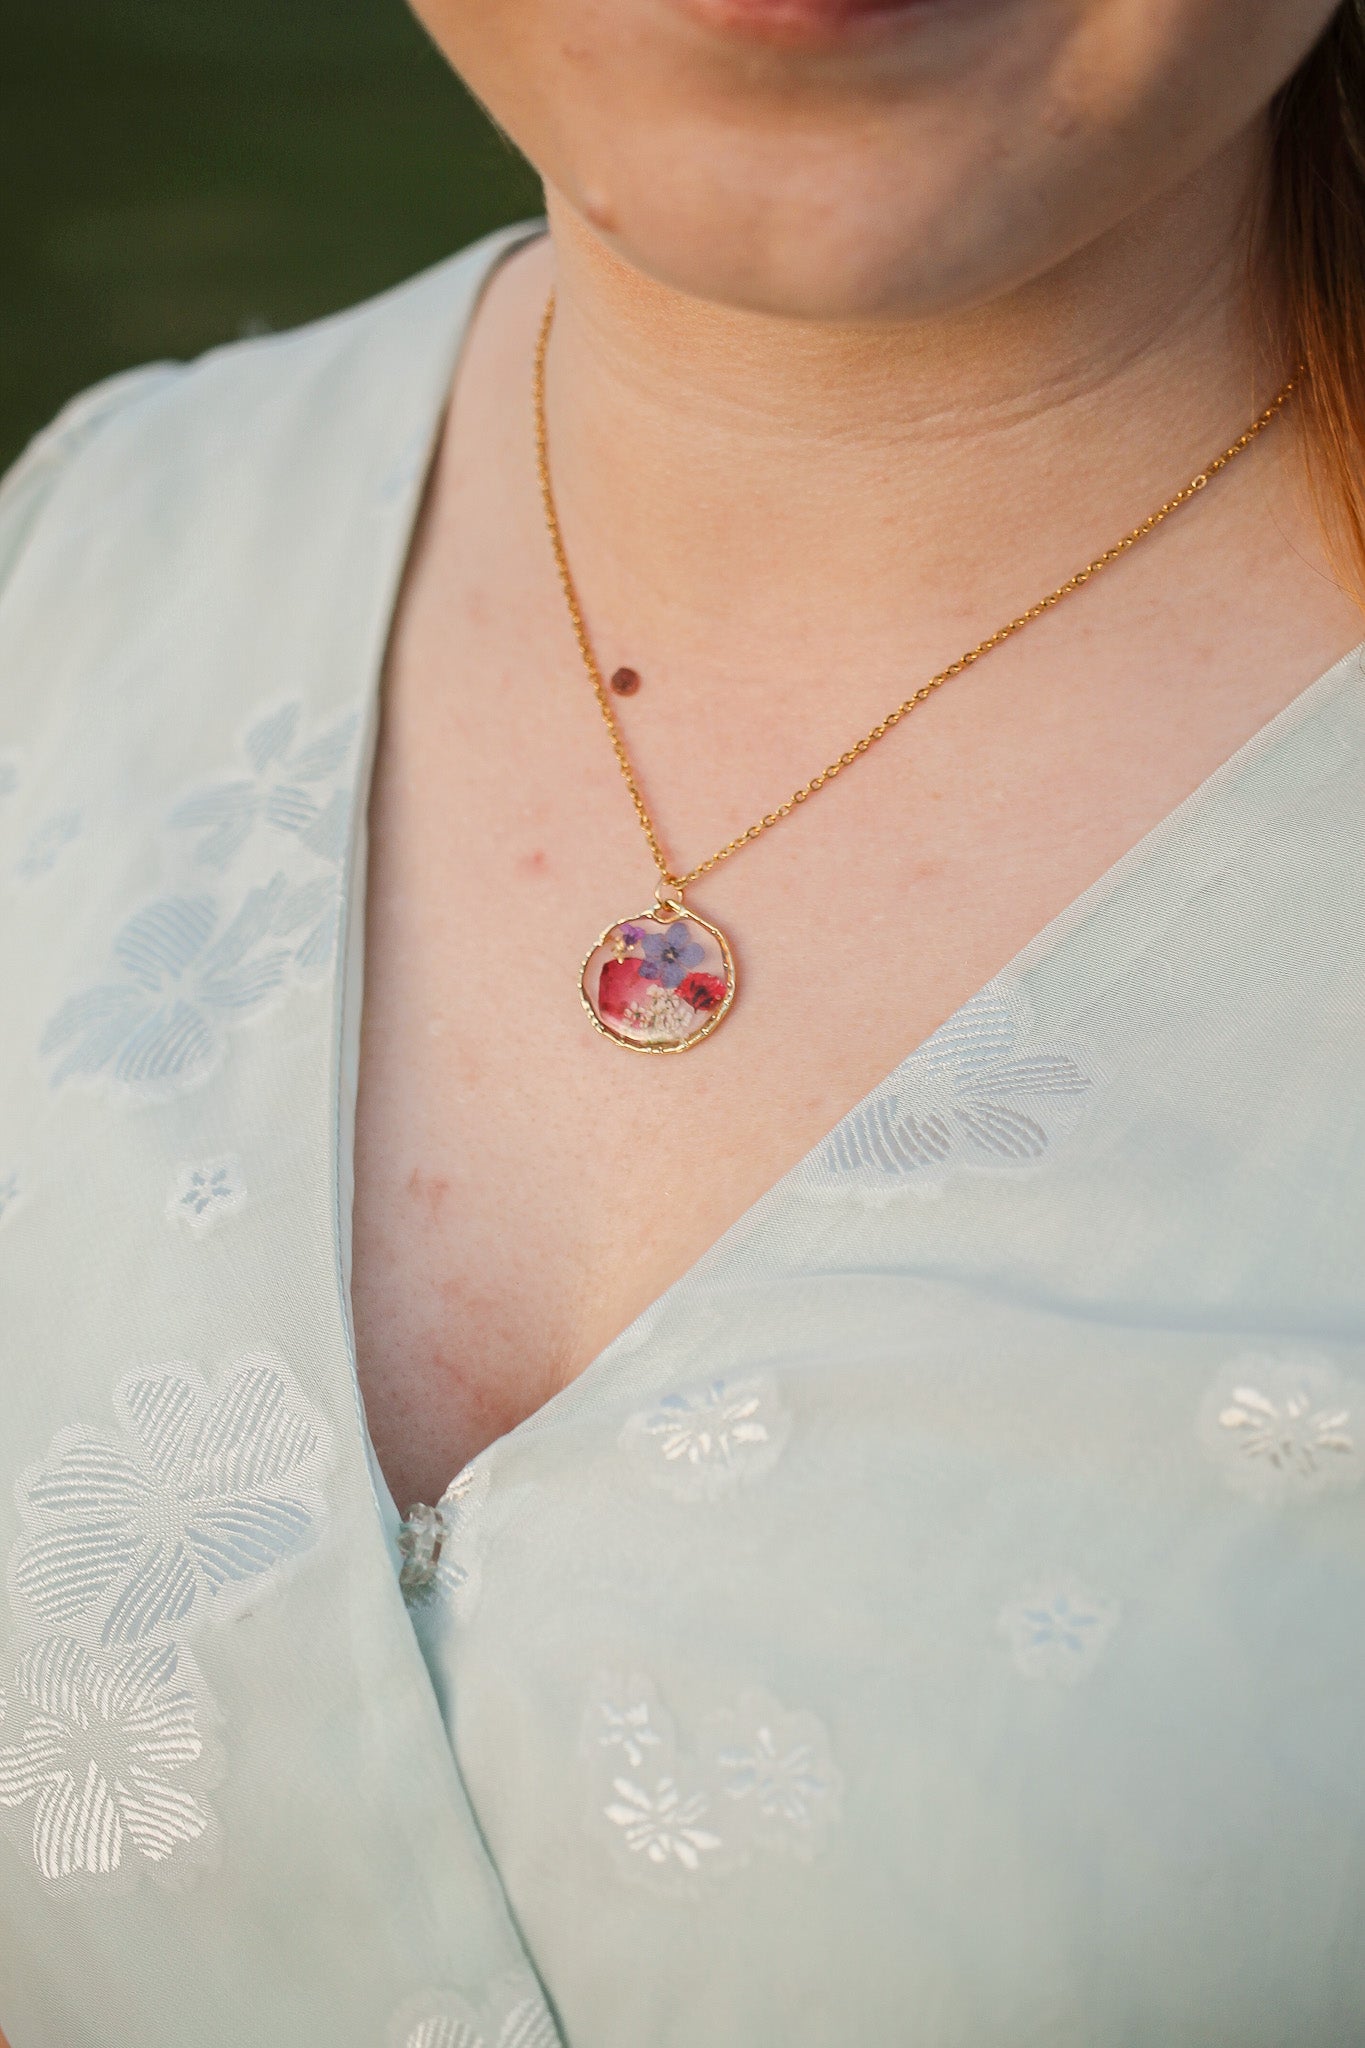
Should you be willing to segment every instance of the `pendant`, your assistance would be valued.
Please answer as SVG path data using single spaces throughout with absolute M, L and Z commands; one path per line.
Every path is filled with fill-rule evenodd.
M 608 927 L 586 958 L 581 975 L 581 997 L 596 1029 L 620 1045 L 647 1053 L 671 1053 L 686 1050 L 712 1033 L 730 1011 L 736 992 L 735 962 L 723 932 L 682 905 L 680 899 L 663 898 L 648 911 Z

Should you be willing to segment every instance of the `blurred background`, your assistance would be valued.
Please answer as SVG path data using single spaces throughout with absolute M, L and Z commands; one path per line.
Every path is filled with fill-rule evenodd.
M 540 211 L 536 178 L 456 82 L 399 0 L 0 0 L 0 471 L 68 396 L 110 372 L 153 358 L 189 356 L 224 339 L 293 325 L 385 287 L 496 225 Z

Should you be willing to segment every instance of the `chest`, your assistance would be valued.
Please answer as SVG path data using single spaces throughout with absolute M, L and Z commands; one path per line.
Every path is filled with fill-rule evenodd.
M 490 608 L 479 582 L 410 593 L 393 646 L 373 793 L 356 1174 L 354 1304 L 361 1378 L 375 1444 L 400 1504 L 436 1497 L 460 1466 L 568 1383 L 887 1073 L 1311 678 L 1288 645 L 1258 667 L 1193 654 L 1164 690 L 1135 687 L 1146 653 L 1116 637 L 1104 670 L 1083 640 L 1061 661 L 1022 654 L 989 694 L 976 680 L 940 697 L 828 791 L 692 888 L 693 907 L 728 931 L 738 964 L 738 1001 L 716 1034 L 677 1058 L 641 1058 L 595 1033 L 579 1001 L 579 967 L 602 928 L 649 907 L 652 866 L 586 682 L 566 655 L 560 620 L 531 597 Z M 624 722 L 679 861 L 702 858 L 808 775 L 867 707 L 810 700 L 775 745 L 763 699 L 717 712 L 682 680 L 650 675 Z M 1096 681 L 1083 702 L 1077 671 L 1089 666 Z M 1321 666 L 1336 652 L 1325 624 Z M 494 623 L 512 609 L 516 635 Z

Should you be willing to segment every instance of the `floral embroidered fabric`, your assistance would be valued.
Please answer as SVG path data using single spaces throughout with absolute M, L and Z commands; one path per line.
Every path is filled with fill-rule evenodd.
M 602 1680 L 586 1719 L 583 1741 L 590 1765 L 594 1819 L 628 1878 L 671 1891 L 693 1889 L 689 1881 L 721 1875 L 766 1849 L 811 1860 L 838 1817 L 841 1782 L 823 1725 L 810 1713 L 792 1714 L 763 1691 L 747 1692 L 734 1707 L 715 1709 L 700 1722 L 694 1756 L 680 1751 L 672 1722 L 649 1679 Z
M 465 319 L 503 241 L 342 320 L 139 375 L 78 403 L 0 492 L 0 897 L 6 909 L 0 1100 L 0 2021 L 18 2048 L 824 2048 L 838 2040 L 960 2048 L 1354 2040 L 1365 1999 L 1365 1825 L 1358 1731 L 1365 1692 L 1365 1063 L 1365 672 L 1355 656 L 1320 681 L 881 1084 L 570 1388 L 405 1516 L 377 1478 L 356 1391 L 347 1300 L 351 1117 L 363 987 L 364 809 L 383 646 Z M 659 1040 L 715 1015 L 720 963 L 692 918 L 620 926 L 596 966 L 601 1020 Z
M 207 1727 L 221 1717 L 185 1654 L 184 1643 L 207 1622 L 218 1622 L 312 1540 L 322 1507 L 316 1479 L 324 1462 L 325 1428 L 290 1390 L 279 1362 L 267 1356 L 232 1365 L 212 1400 L 198 1375 L 174 1370 L 126 1381 L 116 1392 L 120 1436 L 67 1431 L 19 1485 L 28 1534 L 10 1556 L 15 1640 L 24 1649 L 0 1730 L 20 1737 L 0 1747 L 0 1808 L 32 1809 L 31 1855 L 49 1882 L 120 1876 L 138 1861 L 161 1866 L 210 1833 L 213 1815 L 194 1789 L 207 1783 Z

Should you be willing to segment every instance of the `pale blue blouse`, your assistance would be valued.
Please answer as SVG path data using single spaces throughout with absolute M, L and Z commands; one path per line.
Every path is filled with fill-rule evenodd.
M 1357 654 L 1316 682 L 888 1078 L 564 1394 L 472 1462 L 437 1508 L 402 1526 L 370 1454 L 354 1371 L 347 1278 L 366 791 L 383 648 L 427 464 L 471 304 L 508 238 L 497 238 L 354 314 L 105 385 L 42 436 L 0 494 L 0 1840 L 0 2022 L 16 2048 L 1223 2048 L 1348 2048 L 1365 2037 L 1365 679 Z

